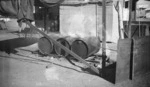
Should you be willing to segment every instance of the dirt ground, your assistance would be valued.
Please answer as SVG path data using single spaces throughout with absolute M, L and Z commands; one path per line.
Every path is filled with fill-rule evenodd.
M 89 73 L 81 68 L 82 67 L 87 67 L 83 64 L 78 62 L 73 62 L 77 65 L 75 66 L 73 65 L 64 58 L 59 58 L 51 56 L 46 56 L 42 57 L 37 54 L 33 54 L 32 52 L 37 50 L 38 49 L 37 44 L 38 38 L 41 35 L 37 35 L 35 39 L 35 37 L 29 38 L 24 38 L 24 36 L 19 37 L 19 35 L 15 33 L 13 33 L 1 31 L 0 36 L 0 87 L 150 87 L 150 74 L 143 75 L 135 78 L 132 80 L 127 80 L 119 83 L 115 83 L 115 84 L 108 81 L 103 78 L 93 74 Z M 108 72 L 113 74 L 113 72 Z

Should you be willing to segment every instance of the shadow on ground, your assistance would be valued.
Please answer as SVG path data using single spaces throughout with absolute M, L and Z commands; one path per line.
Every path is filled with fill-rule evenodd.
M 115 84 L 115 78 L 116 78 L 116 63 L 114 63 L 106 67 L 103 75 L 102 72 L 100 72 L 100 74 L 99 75 L 95 74 L 95 72 L 92 71 L 90 68 L 83 69 L 83 71 L 87 72 L 88 73 L 93 75 L 96 75 L 112 83 Z M 101 70 L 100 71 L 101 71 Z
M 116 79 L 116 63 L 114 63 L 106 67 L 105 72 L 105 74 L 103 78 L 108 81 L 115 84 L 115 79 L 116 81 L 115 77 Z
M 38 38 L 28 37 L 30 38 L 17 38 L 6 40 L 0 41 L 0 51 L 3 51 L 9 54 L 12 53 L 16 53 L 17 51 L 16 52 L 15 48 L 27 46 L 31 45 L 37 42 L 38 40 Z

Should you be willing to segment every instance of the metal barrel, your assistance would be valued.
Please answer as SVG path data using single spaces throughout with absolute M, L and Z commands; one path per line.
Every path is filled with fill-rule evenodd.
M 94 54 L 99 51 L 100 47 L 100 42 L 97 37 L 89 37 L 87 38 L 80 38 L 74 41 L 71 46 L 71 50 L 84 59 L 85 59 L 90 56 Z
M 68 36 L 60 38 L 58 40 L 56 40 L 66 47 L 71 50 L 71 45 L 73 38 L 72 38 Z M 66 57 L 70 55 L 69 54 L 60 48 L 55 46 L 54 47 L 55 51 L 58 55 L 62 55 Z
M 83 58 L 84 59 L 87 57 L 88 53 L 88 47 L 86 43 L 82 40 L 78 39 L 79 40 L 76 40 L 72 43 L 71 48 L 71 50 L 79 56 Z
M 42 54 L 46 54 L 46 55 L 50 54 L 53 50 L 53 45 L 52 41 L 51 41 L 45 37 L 41 37 L 38 42 L 38 46 L 39 50 Z
M 38 42 L 38 46 L 39 50 L 42 54 L 47 54 L 45 55 L 50 54 L 54 51 L 54 46 L 53 42 L 45 37 L 41 37 Z M 54 39 L 55 40 L 56 40 L 62 36 L 60 34 L 50 33 L 48 36 Z

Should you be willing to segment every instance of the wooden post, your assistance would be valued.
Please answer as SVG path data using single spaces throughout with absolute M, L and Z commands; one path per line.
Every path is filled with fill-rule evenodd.
M 128 5 L 129 3 L 129 16 L 128 29 L 128 38 L 132 39 L 131 40 L 131 44 L 129 45 L 131 45 L 130 50 L 131 48 L 130 53 L 131 53 L 130 56 L 130 67 L 129 74 L 130 72 L 129 79 L 132 79 L 132 75 L 133 69 L 132 70 L 133 66 L 133 45 L 132 32 L 131 28 L 132 18 L 132 4 L 133 0 L 129 0 Z
M 45 30 L 48 34 L 48 18 L 49 20 L 48 15 L 48 8 L 46 6 L 44 9 L 44 32 Z
M 106 63 L 105 65 L 106 59 L 106 0 L 103 0 L 102 5 L 102 77 L 105 77 L 105 69 Z
M 132 37 L 131 30 L 131 25 L 132 19 L 131 21 L 132 17 L 132 0 L 129 0 L 129 16 L 128 29 L 128 37 L 131 38 Z

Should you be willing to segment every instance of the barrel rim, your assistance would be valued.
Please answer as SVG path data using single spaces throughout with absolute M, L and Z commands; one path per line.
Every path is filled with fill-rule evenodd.
M 80 41 L 84 44 L 87 49 L 86 53 L 86 57 L 83 59 L 86 59 L 88 55 L 88 50 L 89 52 L 88 47 L 86 43 L 86 42 L 80 39 L 76 39 L 76 40 L 72 42 L 71 49 L 74 53 L 73 49 L 73 45 L 76 41 Z
M 53 42 L 47 38 L 45 37 L 41 37 L 38 41 L 38 49 L 39 47 L 39 43 L 40 39 L 45 39 L 49 42 L 50 42 L 52 49 L 51 48 L 50 53 L 52 52 L 54 48 L 53 47 Z M 49 53 L 42 52 L 41 48 L 40 50 L 39 48 L 39 52 L 43 54 L 49 54 Z
M 67 48 L 71 50 L 71 46 L 68 41 L 64 38 L 58 38 L 57 40 L 59 43 L 60 39 L 62 42 L 62 40 L 66 42 L 69 47 L 70 48 Z M 55 50 L 56 54 L 60 55 L 60 54 L 56 49 L 57 48 L 55 44 L 54 46 L 54 50 Z M 65 57 L 69 55 L 69 54 L 65 52 L 65 55 L 62 56 L 66 56 Z

